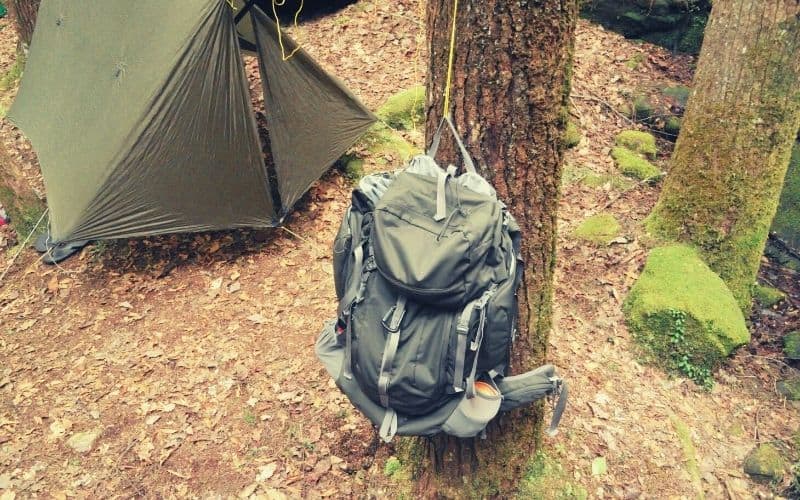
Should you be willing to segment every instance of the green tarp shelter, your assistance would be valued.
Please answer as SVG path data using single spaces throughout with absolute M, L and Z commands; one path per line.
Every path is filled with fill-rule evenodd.
M 241 56 L 235 24 L 236 12 L 226 0 L 183 0 L 179 2 L 112 0 L 97 2 L 69 0 L 42 0 L 25 73 L 9 118 L 27 134 L 39 156 L 51 213 L 50 230 L 53 241 L 60 242 L 246 227 L 275 226 L 312 184 L 376 119 L 344 86 L 321 69 L 302 49 L 286 61 L 281 54 L 275 23 L 256 6 L 248 6 L 247 19 L 253 30 L 260 64 L 273 165 L 265 164 Z M 287 54 L 297 45 L 284 35 L 283 41 Z

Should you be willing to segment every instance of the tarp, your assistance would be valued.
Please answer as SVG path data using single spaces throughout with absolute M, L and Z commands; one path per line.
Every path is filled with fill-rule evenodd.
M 282 207 L 273 199 L 253 113 L 233 20 L 234 12 L 226 0 L 184 0 L 177 2 L 110 0 L 99 2 L 67 0 L 43 0 L 19 94 L 8 117 L 27 134 L 40 158 L 51 215 L 50 232 L 55 241 L 129 237 L 172 232 L 188 232 L 228 228 L 273 226 L 305 190 L 365 129 L 346 124 L 371 122 L 372 116 L 346 90 L 340 89 L 303 54 L 286 61 L 275 59 L 273 42 L 277 33 L 265 15 L 259 16 L 264 49 L 262 72 L 271 81 L 269 94 L 267 114 L 273 134 Z M 325 97 L 315 110 L 305 105 L 320 93 Z M 348 99 L 354 103 L 330 107 L 326 99 Z M 327 137 L 314 143 L 308 136 Z M 342 122 L 349 133 L 340 134 Z M 286 87 L 306 90 L 286 92 Z
M 314 181 L 352 145 L 371 125 L 376 119 L 346 88 L 343 84 L 327 73 L 301 48 L 294 52 L 298 45 L 286 35 L 282 37 L 283 51 L 279 45 L 277 25 L 259 7 L 252 7 L 251 12 L 259 58 L 272 154 L 275 162 L 279 190 L 283 207 L 292 207 Z

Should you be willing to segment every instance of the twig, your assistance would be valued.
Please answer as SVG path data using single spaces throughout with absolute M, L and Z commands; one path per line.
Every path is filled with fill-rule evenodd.
M 309 243 L 309 241 L 305 238 L 296 233 L 284 226 L 280 226 L 280 228 L 288 233 L 293 236 L 307 243 Z
M 630 123 L 635 125 L 637 123 L 635 121 L 618 111 L 615 107 L 605 100 L 596 96 L 591 95 L 573 94 L 570 96 L 573 97 L 589 101 L 594 101 L 604 105 L 605 106 L 617 115 Z
M 13 258 L 11 262 L 0 276 L 0 284 L 2 284 L 4 279 L 9 271 L 13 266 L 19 256 L 32 236 L 36 231 L 44 218 L 49 212 L 49 208 L 44 211 L 44 212 L 31 231 L 20 246 L 20 247 L 16 254 Z

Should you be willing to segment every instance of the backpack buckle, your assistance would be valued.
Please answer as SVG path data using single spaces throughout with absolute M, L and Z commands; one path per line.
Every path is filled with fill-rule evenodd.
M 395 305 L 385 314 L 381 321 L 382 326 L 385 328 L 388 333 L 396 333 L 400 330 L 400 326 L 404 317 L 405 313 L 405 307 L 400 311 L 399 315 L 396 315 L 397 305 Z

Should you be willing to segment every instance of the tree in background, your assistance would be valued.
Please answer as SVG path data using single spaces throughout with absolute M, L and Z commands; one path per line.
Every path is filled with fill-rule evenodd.
M 519 294 L 520 312 L 519 332 L 512 357 L 513 371 L 522 372 L 542 364 L 545 359 L 551 322 L 557 215 L 563 147 L 562 140 L 567 121 L 567 109 L 575 29 L 578 12 L 578 0 L 541 0 L 536 2 L 497 0 L 460 0 L 457 13 L 453 12 L 453 0 L 433 0 L 428 2 L 427 27 L 430 56 L 426 134 L 429 142 L 441 119 L 453 16 L 458 20 L 451 97 L 452 116 L 482 174 L 494 185 L 501 199 L 506 202 L 522 228 L 525 275 Z M 432 442 L 440 466 L 419 468 L 427 476 L 420 482 L 445 494 L 481 496 L 507 495 L 513 491 L 529 460 L 533 459 L 539 440 L 543 409 L 539 406 L 511 416 L 502 430 L 492 429 L 488 439 L 465 442 L 443 437 Z M 449 136 L 440 149 L 439 160 L 458 164 L 459 158 Z M 471 465 L 468 476 L 473 480 L 465 485 L 462 479 L 465 465 Z M 461 456 L 461 450 L 469 450 L 468 457 Z
M 16 28 L 18 33 L 20 45 L 26 47 L 30 45 L 35 25 L 37 12 L 40 4 L 40 0 L 9 0 L 7 4 L 14 20 Z
M 796 0 L 715 0 L 700 57 L 692 94 L 672 159 L 672 165 L 657 205 L 648 220 L 648 230 L 661 237 L 689 243 L 698 248 L 705 261 L 727 283 L 743 310 L 750 307 L 751 293 L 780 194 L 794 138 L 800 124 L 800 3 Z

